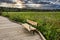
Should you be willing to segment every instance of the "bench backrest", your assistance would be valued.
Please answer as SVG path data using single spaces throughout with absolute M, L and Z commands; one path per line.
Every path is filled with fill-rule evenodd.
M 27 23 L 31 24 L 32 25 L 37 26 L 38 23 L 27 19 Z

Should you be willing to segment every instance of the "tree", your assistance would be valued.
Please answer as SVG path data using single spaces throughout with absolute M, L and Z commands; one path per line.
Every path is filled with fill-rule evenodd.
M 2 13 L 2 8 L 0 6 L 0 16 Z

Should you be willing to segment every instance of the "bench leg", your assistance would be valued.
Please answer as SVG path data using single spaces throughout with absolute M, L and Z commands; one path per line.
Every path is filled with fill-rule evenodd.
M 33 30 L 29 31 L 32 33 L 33 36 L 35 34 L 35 30 Z
M 33 30 L 30 32 L 34 35 L 35 34 L 35 30 Z
M 34 36 L 35 32 L 35 31 L 32 32 Z

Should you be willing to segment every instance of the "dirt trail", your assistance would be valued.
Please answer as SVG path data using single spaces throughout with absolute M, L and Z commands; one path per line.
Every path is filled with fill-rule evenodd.
M 33 35 L 27 31 L 20 25 L 16 23 L 12 22 L 6 18 L 1 16 L 0 17 L 0 40 L 41 40 L 38 34 Z

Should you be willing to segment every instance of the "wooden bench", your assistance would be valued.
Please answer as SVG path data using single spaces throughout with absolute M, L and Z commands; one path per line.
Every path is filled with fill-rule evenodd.
M 29 20 L 25 20 L 28 22 L 21 25 L 30 32 L 32 31 L 34 35 L 34 31 L 36 31 L 36 28 L 32 27 L 32 25 L 36 26 L 37 26 L 37 22 L 36 22 Z M 30 23 L 31 25 L 29 25 Z M 29 24 L 28 25 L 28 23 L 29 23 Z
M 29 32 L 32 31 L 36 30 L 36 28 L 35 28 L 30 25 L 26 23 L 25 23 L 21 25 L 29 31 Z
M 38 26 L 38 23 L 27 19 L 26 21 L 28 22 L 21 25 L 28 30 L 30 33 L 32 30 L 33 35 L 35 31 L 36 32 L 37 32 L 42 40 L 46 40 L 44 36 L 43 36 L 41 32 L 40 32 L 35 28 L 31 26 L 32 25 L 37 26 Z M 30 25 L 28 24 L 32 24 Z

